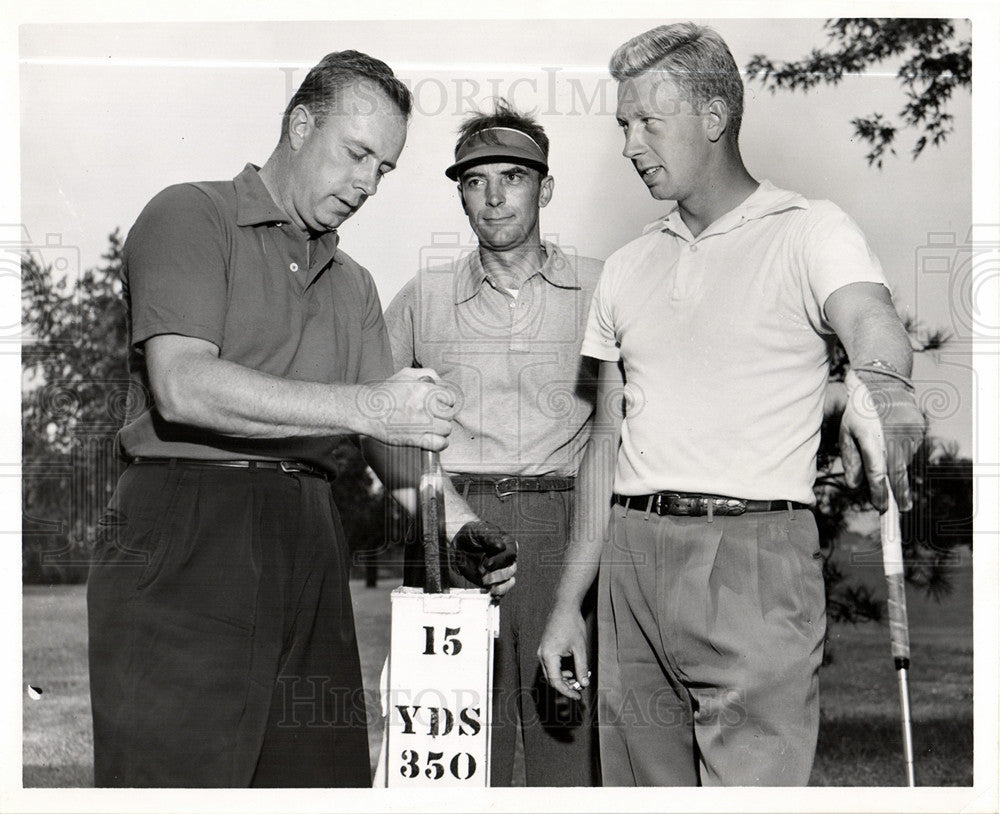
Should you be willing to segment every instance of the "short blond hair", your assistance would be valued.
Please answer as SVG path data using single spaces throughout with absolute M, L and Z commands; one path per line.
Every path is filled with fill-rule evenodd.
M 675 83 L 688 102 L 698 111 L 712 98 L 721 97 L 728 105 L 730 127 L 734 142 L 738 136 L 743 114 L 743 84 L 739 69 L 726 43 L 716 31 L 708 27 L 688 22 L 660 26 L 638 35 L 622 45 L 614 53 L 610 62 L 610 73 L 618 83 L 645 73 L 661 72 Z

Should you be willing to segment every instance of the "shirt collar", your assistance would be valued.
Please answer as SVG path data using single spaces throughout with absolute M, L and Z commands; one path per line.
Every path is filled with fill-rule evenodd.
M 770 181 L 765 179 L 761 181 L 757 189 L 740 204 L 719 218 L 697 237 L 728 231 L 743 222 L 762 218 L 768 215 L 795 208 L 809 209 L 809 201 L 800 194 L 775 187 Z M 643 235 L 655 231 L 668 231 L 688 240 L 695 239 L 681 217 L 679 207 L 675 206 L 667 215 L 647 225 L 643 230 Z
M 234 178 L 237 204 L 237 226 L 249 226 L 272 222 L 290 222 L 289 218 L 281 208 L 273 199 L 259 175 L 260 168 L 249 162 L 242 172 Z
M 544 240 L 542 244 L 546 253 L 546 261 L 537 273 L 550 284 L 559 288 L 576 289 L 580 288 L 575 265 L 557 245 Z M 460 304 L 469 300 L 479 292 L 487 278 L 478 250 L 467 253 L 462 259 L 456 276 L 455 287 L 455 305 Z
M 235 189 L 237 206 L 236 221 L 237 226 L 252 226 L 270 223 L 291 223 L 290 219 L 284 211 L 274 200 L 258 174 L 261 168 L 249 162 L 240 174 L 233 179 Z M 340 262 L 340 257 L 336 255 L 339 242 L 339 233 L 334 230 L 317 238 L 318 250 L 321 254 L 325 253 Z M 324 267 L 329 262 L 329 258 L 321 258 L 317 255 Z

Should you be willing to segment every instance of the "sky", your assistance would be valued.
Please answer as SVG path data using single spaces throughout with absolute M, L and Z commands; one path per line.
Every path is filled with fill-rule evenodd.
M 542 215 L 543 234 L 578 253 L 603 259 L 667 210 L 663 202 L 653 201 L 621 152 L 622 139 L 614 118 L 614 86 L 605 70 L 615 46 L 658 23 L 662 3 L 619 1 L 589 20 L 568 3 L 511 3 L 454 14 L 454 7 L 369 2 L 346 11 L 334 3 L 298 2 L 294 11 L 259 2 L 222 5 L 212 0 L 140 7 L 120 2 L 67 4 L 2 0 L 3 102 L 10 115 L 0 177 L 0 361 L 7 382 L 17 382 L 17 252 L 29 249 L 71 274 L 99 263 L 110 231 L 127 231 L 147 200 L 172 182 L 233 178 L 247 162 L 264 163 L 276 143 L 283 106 L 309 67 L 329 51 L 355 47 L 387 61 L 415 92 L 416 107 L 400 165 L 342 231 L 341 247 L 372 272 L 385 305 L 420 266 L 471 247 L 471 233 L 444 169 L 451 161 L 456 129 L 465 113 L 500 94 L 537 115 L 550 137 L 555 196 Z M 878 171 L 865 163 L 866 146 L 851 139 L 850 118 L 879 111 L 894 115 L 903 103 L 893 63 L 832 88 L 773 95 L 748 81 L 741 144 L 746 165 L 753 176 L 841 206 L 858 222 L 884 266 L 899 312 L 954 336 L 945 350 L 917 359 L 915 374 L 922 405 L 932 418 L 932 434 L 953 441 L 978 464 L 990 494 L 996 492 L 997 264 L 970 253 L 970 229 L 997 241 L 996 54 L 976 51 L 977 88 L 975 101 L 960 90 L 950 107 L 956 130 L 941 149 L 928 148 L 916 162 L 907 156 L 912 135 L 902 133 L 899 154 Z M 740 66 L 756 53 L 791 60 L 826 42 L 821 23 L 833 7 L 776 2 L 767 5 L 774 18 L 756 18 L 760 3 L 673 3 L 669 9 L 714 26 L 728 42 Z M 974 42 L 998 40 L 997 11 L 974 5 L 861 3 L 875 14 L 974 15 Z M 2 450 L 0 475 L 18 475 L 16 446 Z M 16 390 L 4 410 L 16 422 Z
M 536 111 L 552 142 L 551 171 L 556 180 L 556 195 L 541 219 L 544 234 L 576 252 L 603 259 L 667 210 L 666 204 L 652 200 L 621 153 L 622 139 L 614 117 L 615 87 L 605 68 L 614 46 L 660 21 L 648 20 L 472 21 L 311 22 L 24 25 L 20 31 L 20 102 L 21 222 L 42 256 L 73 269 L 96 265 L 114 227 L 126 232 L 146 202 L 161 188 L 180 181 L 231 178 L 248 162 L 263 164 L 277 140 L 281 110 L 309 67 L 328 51 L 352 46 L 385 59 L 414 91 L 416 110 L 400 165 L 359 213 L 341 228 L 342 247 L 374 274 L 384 306 L 423 263 L 469 247 L 472 238 L 453 185 L 444 176 L 461 116 L 501 94 L 523 109 Z M 955 255 L 967 241 L 971 222 L 971 99 L 960 90 L 951 107 L 956 129 L 941 149 L 928 149 L 916 163 L 907 156 L 912 137 L 904 133 L 899 158 L 890 158 L 881 171 L 866 166 L 866 145 L 852 141 L 850 118 L 879 110 L 892 115 L 902 104 L 893 62 L 874 72 L 807 93 L 770 93 L 749 81 L 741 144 L 750 173 L 810 197 L 832 199 L 859 223 L 883 263 L 901 313 L 952 332 L 956 317 L 945 276 L 925 274 L 921 266 L 932 234 L 952 245 L 944 250 Z M 957 441 L 964 454 L 971 454 L 972 375 L 966 350 L 956 345 L 917 364 L 923 402 L 934 421 L 934 434 Z M 821 18 L 780 20 L 712 19 L 742 66 L 755 52 L 793 60 L 826 41 Z

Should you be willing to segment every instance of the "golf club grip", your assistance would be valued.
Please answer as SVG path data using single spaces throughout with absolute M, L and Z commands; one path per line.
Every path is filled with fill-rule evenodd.
M 439 513 L 444 510 L 440 504 L 440 491 L 438 487 L 439 466 L 437 453 L 429 450 L 421 450 L 421 474 L 419 491 L 422 537 L 425 572 L 425 584 L 424 588 L 426 593 L 443 593 L 439 548 Z
M 898 507 L 887 476 L 885 482 L 887 493 L 887 509 L 880 517 L 880 528 L 884 570 L 888 595 L 887 599 L 891 648 L 897 670 L 908 668 L 910 655 L 907 612 L 905 594 L 905 577 L 902 548 L 902 539 Z
M 906 669 L 909 665 L 910 651 L 908 629 L 908 622 L 905 595 L 904 576 L 900 574 L 886 577 L 888 592 L 888 610 L 891 650 L 897 669 Z
M 893 494 L 888 478 L 886 478 L 885 483 L 887 494 L 887 509 L 880 516 L 880 533 L 884 572 L 887 578 L 893 575 L 903 575 L 904 569 L 902 546 L 902 539 L 898 506 Z

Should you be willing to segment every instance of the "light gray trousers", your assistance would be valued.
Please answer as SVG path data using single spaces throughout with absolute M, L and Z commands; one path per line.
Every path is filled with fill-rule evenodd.
M 814 518 L 809 510 L 750 513 L 739 516 L 683 517 L 647 515 L 642 509 L 614 508 L 612 543 L 602 555 L 598 603 L 601 755 L 604 786 L 772 785 L 799 786 L 807 784 L 815 752 L 819 720 L 818 681 L 826 623 L 822 567 Z

